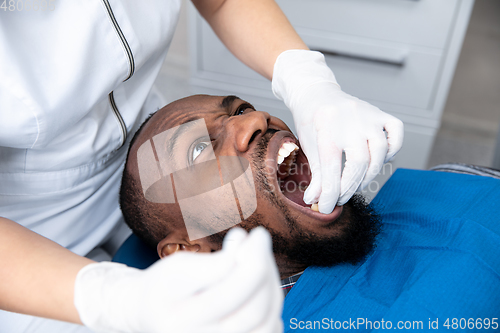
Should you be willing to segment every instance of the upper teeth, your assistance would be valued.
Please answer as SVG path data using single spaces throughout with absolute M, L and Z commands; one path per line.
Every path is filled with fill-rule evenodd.
M 295 144 L 291 142 L 286 142 L 284 143 L 283 143 L 278 152 L 278 160 L 277 158 L 278 165 L 282 164 L 285 159 L 293 152 L 299 150 L 299 147 Z

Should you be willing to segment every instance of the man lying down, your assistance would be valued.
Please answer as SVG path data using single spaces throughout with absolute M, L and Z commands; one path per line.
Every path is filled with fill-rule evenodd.
M 145 122 L 132 141 L 123 175 L 120 202 L 126 221 L 136 235 L 156 249 L 161 258 L 183 251 L 210 252 L 220 250 L 223 237 L 234 225 L 249 230 L 263 225 L 272 235 L 274 253 L 286 295 L 283 315 L 285 330 L 357 329 L 362 330 L 385 329 L 446 330 L 463 326 L 465 321 L 469 327 L 498 329 L 500 313 L 500 204 L 500 179 L 427 171 L 398 170 L 369 207 L 360 196 L 354 196 L 345 206 L 339 206 L 329 215 L 319 213 L 315 205 L 307 205 L 301 200 L 311 178 L 307 161 L 298 141 L 283 122 L 265 112 L 257 111 L 248 103 L 234 96 L 221 97 L 198 95 L 176 101 L 161 109 Z

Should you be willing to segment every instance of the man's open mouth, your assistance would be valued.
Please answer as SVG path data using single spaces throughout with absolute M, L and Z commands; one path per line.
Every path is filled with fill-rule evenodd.
M 319 213 L 317 204 L 306 204 L 303 200 L 304 193 L 311 181 L 312 175 L 310 170 L 308 161 L 304 153 L 300 148 L 298 141 L 290 132 L 280 131 L 275 134 L 271 139 L 268 146 L 267 159 L 267 163 L 268 173 L 274 185 L 274 191 L 276 195 L 281 196 L 288 205 L 311 217 L 324 221 L 331 221 L 339 216 L 343 208 L 338 206 L 331 214 L 325 214 Z

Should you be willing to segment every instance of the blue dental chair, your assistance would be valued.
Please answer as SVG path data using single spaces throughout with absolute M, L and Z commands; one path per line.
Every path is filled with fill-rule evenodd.
M 136 235 L 132 234 L 122 245 L 115 254 L 112 261 L 125 264 L 130 267 L 141 269 L 147 268 L 158 260 L 160 259 L 155 249 L 152 248 L 144 242 L 137 237 Z

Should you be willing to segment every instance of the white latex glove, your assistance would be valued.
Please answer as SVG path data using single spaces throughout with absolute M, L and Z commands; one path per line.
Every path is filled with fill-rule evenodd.
M 249 235 L 241 229 L 230 230 L 224 241 L 223 250 L 215 253 L 178 252 L 159 261 L 146 270 L 140 270 L 111 262 L 90 264 L 79 271 L 75 284 L 75 304 L 83 324 L 98 332 L 138 332 L 142 333 L 159 332 L 231 333 L 246 332 L 271 333 L 284 332 L 281 317 L 283 299 L 278 272 L 273 256 L 271 239 L 267 231 L 260 227 L 253 230 Z
M 280 54 L 274 66 L 272 85 L 275 96 L 284 101 L 285 105 L 291 110 L 301 147 L 308 159 L 312 174 L 312 180 L 304 195 L 304 201 L 309 204 L 318 202 L 320 213 L 331 213 L 336 204 L 343 205 L 350 199 L 356 190 L 369 184 L 382 168 L 383 164 L 392 158 L 401 149 L 404 133 L 403 123 L 398 119 L 365 102 L 343 92 L 335 79 L 334 75 L 327 65 L 323 55 L 319 52 L 303 50 L 289 50 Z M 343 150 L 346 156 L 346 161 L 343 173 L 341 169 Z

